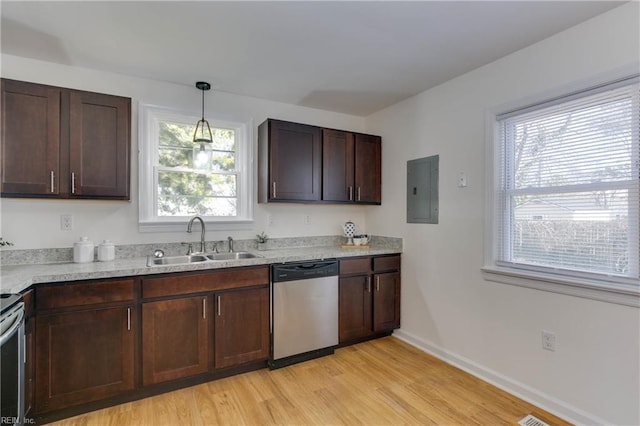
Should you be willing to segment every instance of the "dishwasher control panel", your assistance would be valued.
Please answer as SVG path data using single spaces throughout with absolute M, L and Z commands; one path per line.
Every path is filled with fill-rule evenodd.
M 338 262 L 334 259 L 329 260 L 297 262 L 295 263 L 287 263 L 272 266 L 272 282 L 282 282 L 325 277 L 338 275 Z

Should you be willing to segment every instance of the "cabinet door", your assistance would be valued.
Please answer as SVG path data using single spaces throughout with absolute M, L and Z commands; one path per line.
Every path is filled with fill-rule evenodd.
M 372 135 L 355 134 L 355 198 L 356 202 L 377 204 L 381 204 L 381 137 Z
M 341 277 L 339 281 L 339 339 L 341 343 L 347 341 L 368 336 L 372 334 L 372 300 L 370 275 L 360 275 L 349 277 Z
M 323 194 L 322 199 L 325 201 L 354 201 L 354 140 L 353 133 L 335 130 L 323 129 Z
M 135 316 L 131 307 L 113 307 L 88 311 L 72 312 L 38 316 L 36 320 L 36 411 L 40 413 L 105 398 L 134 388 L 134 342 Z
M 54 87 L 2 79 L 2 116 L 0 172 L 2 177 L 2 185 L 0 191 L 3 195 L 43 195 L 56 196 L 59 192 L 60 142 L 60 112 L 61 90 Z
M 322 136 L 321 129 L 317 127 L 294 123 L 270 120 L 269 139 L 269 200 L 299 201 L 321 200 Z
M 400 272 L 390 272 L 374 275 L 375 286 L 373 300 L 374 307 L 373 326 L 375 332 L 390 331 L 400 326 Z
M 115 96 L 71 90 L 70 95 L 70 122 L 69 133 L 70 155 L 70 192 L 72 196 L 95 198 L 129 199 L 130 129 L 130 99 Z
M 206 296 L 197 296 L 184 298 L 145 303 L 142 306 L 142 371 L 143 385 L 148 385 L 176 379 L 202 373 L 208 371 L 208 323 L 206 310 L 208 301 Z
M 215 368 L 224 368 L 252 361 L 265 360 L 269 357 L 269 292 L 268 287 L 254 289 L 230 291 L 216 294 L 215 337 L 215 359 L 214 364 Z

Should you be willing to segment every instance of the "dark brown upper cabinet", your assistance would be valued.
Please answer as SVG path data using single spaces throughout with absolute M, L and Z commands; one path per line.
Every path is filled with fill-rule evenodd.
M 128 200 L 130 196 L 130 161 L 131 99 L 127 98 L 12 80 L 2 79 L 2 128 L 1 139 L 2 159 L 0 163 L 1 184 L 0 195 L 4 197 L 37 197 L 103 199 L 119 199 Z
M 259 126 L 259 202 L 349 203 L 370 204 L 381 204 L 381 137 L 333 129 L 325 129 L 314 126 L 269 119 Z
M 323 201 L 352 202 L 366 204 L 381 204 L 381 138 L 377 136 L 327 129 L 323 129 Z
M 354 140 L 353 133 L 343 131 L 328 129 L 323 129 L 323 200 L 327 201 L 346 202 L 354 200 L 354 157 L 355 153 L 354 148 Z
M 259 202 L 273 202 L 277 201 L 294 202 L 321 201 L 322 133 L 321 128 L 313 126 L 270 119 L 259 125 Z

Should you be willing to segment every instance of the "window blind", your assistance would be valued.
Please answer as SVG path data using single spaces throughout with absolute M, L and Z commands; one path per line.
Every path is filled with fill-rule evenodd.
M 500 177 L 496 194 L 498 217 L 496 264 L 539 271 L 618 280 L 628 279 L 637 284 L 639 276 L 640 229 L 639 196 L 640 169 L 639 162 L 640 106 L 640 86 L 636 77 L 560 98 L 498 116 Z

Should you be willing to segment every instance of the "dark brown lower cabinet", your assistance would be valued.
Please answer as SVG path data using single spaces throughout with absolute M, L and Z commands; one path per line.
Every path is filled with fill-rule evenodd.
M 400 326 L 400 256 L 380 256 L 376 257 L 364 257 L 340 260 L 339 299 L 339 340 L 342 345 L 382 334 L 389 333 Z
M 149 385 L 203 373 L 208 370 L 209 355 L 208 338 L 209 330 L 207 316 L 207 296 L 194 296 L 146 303 L 142 303 L 142 371 L 143 385 Z
M 35 391 L 37 412 L 45 412 L 106 398 L 134 388 L 134 335 L 135 317 L 132 306 L 119 306 L 107 308 L 42 315 L 36 318 L 36 386 Z
M 216 294 L 215 337 L 214 349 L 215 353 L 214 368 L 223 368 L 237 365 L 253 361 L 266 360 L 269 355 L 269 292 L 268 287 L 263 288 L 235 290 Z
M 372 309 L 371 298 L 370 277 L 366 274 L 357 276 L 340 278 L 339 283 L 339 340 L 342 342 L 367 336 L 372 334 Z
M 373 291 L 373 332 L 379 332 L 389 331 L 399 327 L 400 323 L 400 272 L 389 272 L 389 273 L 374 274 L 373 280 L 375 284 Z
M 266 367 L 270 348 L 269 305 L 269 266 L 251 267 L 152 275 L 139 278 L 120 278 L 53 284 L 38 284 L 30 295 L 25 294 L 25 304 L 32 307 L 26 326 L 27 362 L 27 392 L 33 392 L 34 407 L 29 415 L 46 422 L 78 414 L 82 412 L 244 371 Z M 346 344 L 390 332 L 400 324 L 400 256 L 364 256 L 340 261 L 340 344 Z

